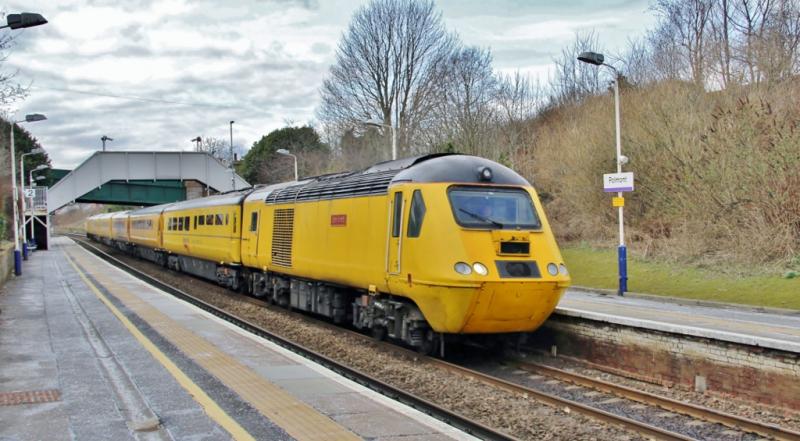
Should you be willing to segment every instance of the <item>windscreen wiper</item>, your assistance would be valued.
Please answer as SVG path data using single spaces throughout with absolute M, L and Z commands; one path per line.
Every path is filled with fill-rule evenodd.
M 459 208 L 459 211 L 463 212 L 475 218 L 483 221 L 487 223 L 490 223 L 499 228 L 503 228 L 504 226 L 503 224 L 499 222 L 492 219 L 488 218 L 462 208 Z

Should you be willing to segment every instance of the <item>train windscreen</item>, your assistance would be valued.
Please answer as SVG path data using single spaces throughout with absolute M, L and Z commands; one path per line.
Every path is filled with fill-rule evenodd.
M 455 218 L 458 224 L 465 228 L 498 229 L 517 229 L 536 230 L 541 228 L 541 222 L 535 211 L 529 194 L 524 189 L 480 187 L 456 186 L 448 189 L 448 195 Z

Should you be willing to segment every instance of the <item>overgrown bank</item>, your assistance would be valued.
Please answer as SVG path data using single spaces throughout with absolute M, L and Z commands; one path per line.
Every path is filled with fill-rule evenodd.
M 623 151 L 631 159 L 626 169 L 636 174 L 636 190 L 626 196 L 627 236 L 633 252 L 643 257 L 713 265 L 723 268 L 729 263 L 740 269 L 747 266 L 772 267 L 776 270 L 800 267 L 800 108 L 800 83 L 793 81 L 759 87 L 731 88 L 717 92 L 705 92 L 688 83 L 676 82 L 661 83 L 647 88 L 624 88 L 622 95 L 622 129 Z M 547 210 L 555 231 L 562 243 L 584 242 L 613 244 L 616 233 L 616 211 L 611 208 L 610 195 L 602 193 L 602 174 L 614 171 L 613 96 L 590 97 L 578 104 L 560 107 L 536 119 L 532 167 L 522 170 L 547 198 Z

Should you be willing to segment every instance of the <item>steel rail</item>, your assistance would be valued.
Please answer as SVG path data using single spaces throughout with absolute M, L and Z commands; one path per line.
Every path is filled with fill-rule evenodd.
M 740 430 L 774 438 L 779 440 L 800 441 L 800 432 L 793 431 L 776 425 L 745 419 L 741 417 L 701 406 L 676 400 L 628 387 L 537 363 L 527 362 L 516 362 L 517 366 L 525 370 L 555 378 L 566 382 L 613 394 L 628 399 L 659 407 L 672 412 L 688 415 L 692 417 L 723 425 Z
M 393 399 L 416 409 L 469 434 L 481 439 L 490 440 L 517 440 L 517 438 L 474 421 L 462 415 L 444 408 L 434 403 L 386 383 L 378 379 L 336 361 L 322 354 L 295 343 L 260 327 L 254 323 L 235 316 L 217 307 L 141 271 L 125 263 L 87 242 L 84 236 L 70 234 L 69 237 L 89 251 L 134 276 L 174 296 L 190 303 L 249 332 L 271 341 L 335 372 L 355 382 Z

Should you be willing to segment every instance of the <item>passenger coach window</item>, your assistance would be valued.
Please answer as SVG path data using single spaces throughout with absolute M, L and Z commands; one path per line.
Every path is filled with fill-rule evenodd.
M 251 213 L 250 226 L 250 231 L 254 233 L 257 229 L 258 217 L 258 212 L 253 212 Z
M 205 225 L 205 217 L 204 215 L 200 215 L 198 219 L 198 224 L 202 226 Z
M 215 225 L 223 225 L 223 219 L 221 214 L 217 214 L 216 216 L 215 214 Z
M 420 190 L 415 190 L 413 194 L 411 207 L 409 211 L 409 217 L 407 235 L 409 237 L 419 237 L 426 209 Z
M 394 211 L 393 220 L 392 237 L 399 237 L 400 235 L 402 216 L 402 192 L 396 192 L 394 198 Z
M 208 214 L 207 216 L 206 214 L 206 224 L 209 225 L 214 225 L 214 217 L 212 214 Z
M 184 219 L 184 229 L 187 231 L 191 230 L 190 229 L 191 224 L 190 223 L 190 218 L 189 216 L 185 216 Z

